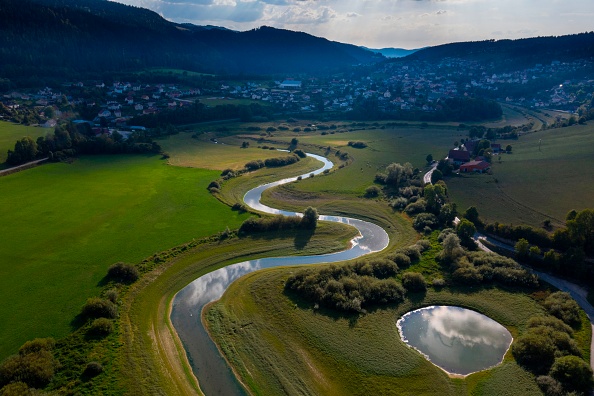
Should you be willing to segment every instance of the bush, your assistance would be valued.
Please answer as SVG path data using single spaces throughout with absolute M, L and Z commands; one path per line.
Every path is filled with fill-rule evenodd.
M 214 181 L 210 182 L 207 188 L 208 189 L 215 188 L 220 190 L 221 186 L 217 181 Z
M 348 142 L 348 146 L 350 146 L 354 148 L 362 149 L 367 147 L 367 145 L 365 142 L 359 141 L 356 142 L 350 141 Z
M 373 198 L 377 197 L 381 194 L 381 190 L 379 187 L 375 186 L 370 186 L 366 188 L 365 193 L 365 197 L 368 198 Z
M 52 338 L 37 338 L 30 341 L 25 342 L 19 349 L 19 355 L 25 355 L 35 353 L 43 351 L 52 351 L 55 345 L 55 340 Z
M 14 382 L 9 384 L 5 386 L 0 389 L 0 396 L 32 396 L 40 394 L 32 389 L 28 387 L 26 383 L 18 381 L 20 382 Z
M 118 299 L 119 295 L 118 291 L 115 289 L 110 289 L 105 292 L 105 298 L 115 304 L 116 304 Z
M 568 293 L 559 291 L 551 294 L 543 303 L 544 307 L 554 316 L 560 319 L 567 324 L 571 326 L 577 325 L 581 322 L 580 315 L 580 309 L 578 305 Z
M 402 283 L 405 289 L 410 292 L 421 292 L 426 290 L 426 282 L 424 277 L 422 274 L 414 272 L 408 272 L 403 274 L 402 279 Z
M 87 376 L 88 377 L 94 377 L 102 373 L 103 371 L 103 367 L 101 363 L 94 361 L 88 362 L 83 373 L 83 375 Z
M 399 197 L 392 201 L 391 201 L 390 205 L 393 209 L 402 211 L 408 205 L 408 201 L 406 198 L 402 197 Z
M 238 203 L 236 203 L 232 205 L 232 209 L 233 211 L 246 212 L 248 211 L 248 207 L 244 204 Z
M 425 212 L 426 208 L 426 203 L 425 199 L 420 199 L 415 202 L 408 204 L 404 210 L 407 214 L 411 216 L 420 213 Z
M 420 260 L 421 256 L 420 248 L 416 245 L 412 245 L 410 246 L 402 249 L 397 253 L 401 253 L 409 257 L 409 258 L 411 262 L 416 262 Z
M 400 268 L 404 268 L 410 266 L 411 262 L 411 259 L 406 255 L 402 253 L 396 253 L 392 258 L 392 259 L 396 265 Z
M 426 227 L 433 228 L 438 225 L 438 219 L 434 214 L 430 213 L 419 213 L 413 221 L 413 226 L 417 231 L 421 231 Z
M 432 282 L 432 286 L 435 288 L 441 288 L 445 286 L 446 284 L 445 280 L 442 278 L 434 278 Z
M 317 222 L 319 217 L 318 213 L 316 209 L 311 207 L 309 207 L 305 209 L 303 216 L 300 223 L 300 227 L 306 229 L 315 229 L 317 226 Z
M 479 284 L 483 281 L 483 277 L 479 271 L 475 268 L 471 266 L 465 266 L 457 269 L 453 272 L 452 277 L 453 281 L 458 284 L 465 285 L 474 285 Z
M 553 378 L 549 376 L 539 376 L 536 380 L 539 387 L 545 396 L 564 396 L 566 392 L 564 392 L 561 384 Z
M 106 336 L 110 334 L 113 330 L 113 324 L 111 320 L 106 318 L 96 318 L 92 323 L 89 329 L 89 333 L 96 336 Z
M 139 278 L 139 274 L 138 269 L 134 266 L 130 264 L 126 264 L 121 262 L 118 262 L 109 267 L 107 277 L 116 282 L 129 284 L 135 282 Z
M 583 360 L 575 356 L 565 356 L 563 357 L 557 358 L 551 368 L 549 375 L 561 383 L 566 391 L 580 392 L 586 394 L 591 391 L 594 384 L 593 377 L 593 372 L 589 365 Z
M 304 151 L 300 149 L 297 149 L 293 151 L 294 154 L 301 158 L 305 158 L 307 156 L 305 152 Z
M 4 360 L 0 366 L 0 387 L 13 382 L 21 382 L 26 384 L 30 387 L 39 388 L 45 387 L 52 379 L 55 371 L 56 363 L 50 350 L 43 349 L 32 352 L 22 353 L 20 350 L 18 355 L 13 355 Z
M 97 297 L 93 297 L 88 299 L 82 310 L 82 314 L 86 317 L 91 318 L 109 318 L 114 319 L 117 315 L 117 308 L 111 301 L 103 299 Z
M 555 356 L 555 347 L 552 341 L 548 338 L 542 335 L 531 333 L 518 337 L 512 346 L 512 353 L 517 362 L 521 365 L 536 373 L 546 373 L 554 362 Z

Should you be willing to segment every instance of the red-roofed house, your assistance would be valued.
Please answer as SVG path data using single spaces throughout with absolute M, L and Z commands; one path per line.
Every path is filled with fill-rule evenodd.
M 471 161 L 469 162 L 464 164 L 460 166 L 460 172 L 477 172 L 482 173 L 486 171 L 490 168 L 490 164 L 488 162 L 484 161 Z
M 470 161 L 470 154 L 468 151 L 451 149 L 449 152 L 448 157 L 451 161 L 457 164 L 462 164 L 467 162 Z

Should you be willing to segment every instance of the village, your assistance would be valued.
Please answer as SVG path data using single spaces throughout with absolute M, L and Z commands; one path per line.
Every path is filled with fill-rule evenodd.
M 58 119 L 65 117 L 62 113 L 76 109 L 82 118 L 100 128 L 126 128 L 135 117 L 173 110 L 199 102 L 211 106 L 228 103 L 259 103 L 272 108 L 275 113 L 334 112 L 348 118 L 349 113 L 366 101 L 372 101 L 378 110 L 388 114 L 398 114 L 405 119 L 406 113 L 427 114 L 441 110 L 443 101 L 449 98 L 483 96 L 490 97 L 500 102 L 536 109 L 555 109 L 578 114 L 586 107 L 579 107 L 591 101 L 594 81 L 590 79 L 547 82 L 558 76 L 581 70 L 592 70 L 593 62 L 583 60 L 567 63 L 555 61 L 548 65 L 536 64 L 531 68 L 498 74 L 489 71 L 488 67 L 474 62 L 447 58 L 436 65 L 418 61 L 405 61 L 384 62 L 368 73 L 346 75 L 338 74 L 325 77 L 294 76 L 275 81 L 237 81 L 217 80 L 195 86 L 159 83 L 89 81 L 64 83 L 58 88 L 4 92 L 0 98 L 0 119 L 52 128 L 56 125 Z M 530 96 L 526 94 L 520 97 L 506 94 L 518 87 L 528 87 L 534 84 L 544 85 L 548 88 L 536 91 Z M 34 110 L 35 117 L 15 117 L 25 109 Z

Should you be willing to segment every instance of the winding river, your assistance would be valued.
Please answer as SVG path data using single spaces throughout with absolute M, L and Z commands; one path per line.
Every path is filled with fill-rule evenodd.
M 345 223 L 357 228 L 360 234 L 351 241 L 351 248 L 342 252 L 313 256 L 296 256 L 265 258 L 236 263 L 206 274 L 192 282 L 178 293 L 174 299 L 171 316 L 172 323 L 185 348 L 192 369 L 199 382 L 201 389 L 205 395 L 245 395 L 244 390 L 206 332 L 201 321 L 201 312 L 205 305 L 220 298 L 231 283 L 243 275 L 260 269 L 283 266 L 339 262 L 382 250 L 388 246 L 389 238 L 386 232 L 380 227 L 372 223 L 346 217 L 320 215 L 319 220 Z M 266 213 L 290 216 L 302 216 L 298 213 L 283 211 L 263 205 L 260 201 L 263 191 L 270 188 L 295 181 L 299 177 L 294 177 L 262 185 L 247 192 L 244 198 L 245 203 L 253 209 Z M 324 163 L 322 167 L 312 173 L 319 174 L 332 167 L 333 163 L 324 157 L 312 154 L 306 154 Z M 309 177 L 310 173 L 300 176 Z

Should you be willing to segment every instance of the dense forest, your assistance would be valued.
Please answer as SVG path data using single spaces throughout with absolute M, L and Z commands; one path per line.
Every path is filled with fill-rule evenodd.
M 352 45 L 338 43 L 303 33 L 264 27 L 244 32 L 238 32 L 220 28 L 211 28 L 168 22 L 153 11 L 102 0 L 0 0 L 0 76 L 18 85 L 39 86 L 52 77 L 83 77 L 99 73 L 127 70 L 140 70 L 150 67 L 169 67 L 201 72 L 232 73 L 258 73 L 315 72 L 357 64 L 383 60 L 382 56 Z
M 512 40 L 491 40 L 472 42 L 451 43 L 422 49 L 407 57 L 408 60 L 419 60 L 433 62 L 437 62 L 447 58 L 458 58 L 486 63 L 490 63 L 501 70 L 510 69 L 517 69 L 523 67 L 531 67 L 537 64 L 549 64 L 553 61 L 572 61 L 578 59 L 592 59 L 594 52 L 594 32 L 554 37 L 540 37 Z

